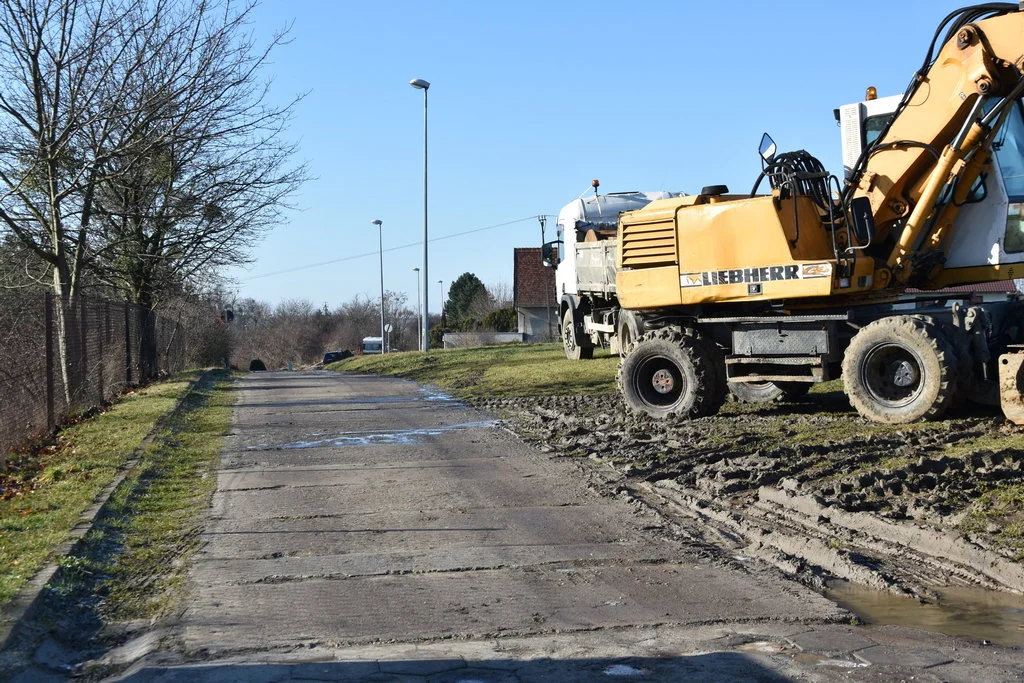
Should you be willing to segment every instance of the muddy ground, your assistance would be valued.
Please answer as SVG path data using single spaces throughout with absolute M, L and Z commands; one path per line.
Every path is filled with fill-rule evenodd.
M 960 406 L 943 421 L 887 426 L 863 420 L 850 406 L 836 381 L 795 402 L 726 404 L 718 415 L 687 422 L 665 423 L 626 413 L 617 395 L 488 400 L 478 405 L 505 418 L 510 428 L 545 451 L 600 461 L 619 473 L 611 486 L 618 495 L 635 497 L 651 505 L 696 541 L 763 558 L 813 586 L 835 576 L 872 587 L 928 598 L 937 586 L 966 584 L 1024 593 L 1024 429 L 987 410 Z

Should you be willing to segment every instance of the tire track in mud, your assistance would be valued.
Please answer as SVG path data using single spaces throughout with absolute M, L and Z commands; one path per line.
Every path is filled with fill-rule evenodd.
M 939 422 L 893 425 L 869 423 L 852 412 L 841 393 L 833 392 L 786 404 L 728 404 L 718 416 L 670 424 L 626 413 L 617 395 L 484 400 L 477 405 L 506 419 L 511 429 L 546 452 L 589 458 L 608 464 L 623 477 L 611 491 L 634 495 L 671 520 L 681 520 L 689 535 L 732 553 L 755 556 L 820 589 L 830 576 L 931 600 L 934 586 L 972 584 L 1024 594 L 1024 429 L 998 417 L 965 414 Z

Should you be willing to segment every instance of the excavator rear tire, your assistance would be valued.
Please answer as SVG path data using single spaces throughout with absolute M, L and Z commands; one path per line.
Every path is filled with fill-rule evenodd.
M 714 354 L 706 341 L 696 334 L 685 334 L 677 328 L 670 327 L 646 332 L 634 343 L 620 365 L 618 376 L 618 383 L 625 403 L 630 410 L 658 419 L 690 419 L 714 414 L 722 404 L 724 393 L 720 374 L 714 366 Z
M 592 346 L 581 346 L 578 342 L 576 337 L 572 311 L 567 309 L 563 316 L 562 325 L 562 338 L 564 351 L 567 359 L 571 360 L 592 359 L 594 350 Z
M 873 421 L 892 424 L 939 418 L 943 415 L 957 393 L 958 377 L 955 351 L 937 326 L 911 316 L 904 315 L 883 318 L 866 325 L 853 337 L 843 359 L 842 370 L 845 390 L 852 405 L 861 415 Z

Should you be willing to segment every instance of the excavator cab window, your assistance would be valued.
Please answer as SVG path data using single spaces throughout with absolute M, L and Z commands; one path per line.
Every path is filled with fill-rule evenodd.
M 1003 247 L 1006 253 L 1024 253 L 1024 225 L 1021 214 L 1024 209 L 1024 108 L 1019 100 L 1013 108 L 992 147 L 994 156 L 1002 176 L 1009 203 L 1007 221 Z
M 892 113 L 888 113 L 865 117 L 862 126 L 862 133 L 863 137 L 862 144 L 862 149 L 866 148 L 878 139 L 892 117 Z
M 992 147 L 999 167 L 1010 202 L 1024 202 L 1024 116 L 1021 104 L 1019 101 L 1013 108 Z

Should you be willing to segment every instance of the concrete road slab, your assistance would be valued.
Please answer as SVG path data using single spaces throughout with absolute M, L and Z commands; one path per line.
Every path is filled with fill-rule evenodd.
M 255 641 L 275 648 L 299 639 L 315 639 L 335 643 L 366 643 L 386 639 L 425 639 L 547 632 L 665 624 L 699 624 L 722 621 L 800 620 L 811 610 L 838 616 L 834 605 L 820 596 L 809 596 L 778 581 L 774 585 L 765 578 L 738 582 L 734 570 L 713 566 L 629 563 L 616 566 L 558 566 L 363 577 L 337 581 L 311 580 L 242 585 L 217 585 L 197 595 L 205 616 L 190 618 L 183 638 L 188 649 L 209 648 L 210 642 L 226 643 L 229 650 Z
M 748 569 L 717 560 L 662 531 L 658 517 L 625 499 L 605 497 L 590 488 L 576 463 L 537 452 L 500 428 L 488 416 L 406 381 L 318 372 L 314 373 L 260 373 L 241 380 L 233 430 L 224 451 L 203 548 L 190 572 L 192 597 L 176 632 L 176 648 L 187 657 L 208 658 L 214 654 L 292 652 L 298 647 L 386 642 L 426 643 L 470 639 L 577 633 L 579 653 L 593 652 L 595 633 L 610 642 L 639 629 L 673 625 L 829 622 L 847 614 L 831 602 L 765 568 Z
M 366 486 L 332 485 L 297 487 L 255 487 L 247 490 L 218 492 L 213 511 L 217 518 L 275 518 L 282 519 L 320 514 L 327 511 L 343 509 L 350 513 L 368 513 L 379 509 L 381 499 L 386 499 L 393 509 L 416 511 L 494 507 L 513 507 L 568 506 L 581 499 L 572 491 L 568 491 L 555 480 L 511 480 L 504 478 L 487 480 L 450 479 L 436 482 L 432 487 L 418 481 L 415 485 L 397 485 L 381 482 Z

